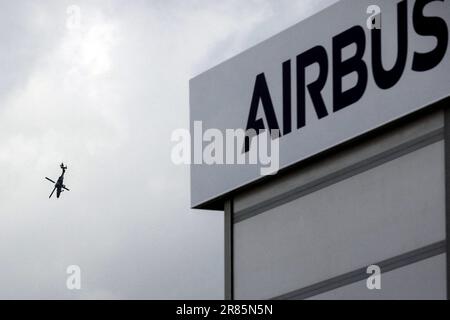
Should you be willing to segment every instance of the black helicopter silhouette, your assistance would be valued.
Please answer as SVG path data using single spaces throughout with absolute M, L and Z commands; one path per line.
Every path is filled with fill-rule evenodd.
M 47 177 L 44 178 L 48 180 L 51 182 L 55 185 L 53 190 L 50 195 L 49 198 L 51 198 L 55 190 L 57 191 L 57 198 L 59 198 L 61 193 L 65 190 L 70 191 L 63 183 L 64 177 L 65 172 L 67 168 L 63 163 L 61 163 L 60 168 L 62 169 L 62 173 L 60 177 L 58 178 L 57 182 L 55 182 L 51 179 Z

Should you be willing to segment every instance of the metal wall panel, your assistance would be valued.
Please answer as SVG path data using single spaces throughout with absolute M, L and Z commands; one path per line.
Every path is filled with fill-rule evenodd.
M 234 197 L 234 211 L 238 216 L 244 211 L 250 210 L 274 197 L 285 194 L 298 187 L 316 180 L 367 159 L 388 151 L 401 145 L 429 134 L 440 129 L 443 130 L 444 124 L 444 115 L 443 108 L 437 108 L 420 116 L 398 123 L 388 130 L 384 130 L 374 135 L 369 139 L 365 139 L 364 143 L 352 144 L 350 148 L 345 148 L 337 152 L 333 152 L 326 157 L 322 157 L 319 161 L 315 161 L 292 170 L 288 174 L 280 175 L 270 181 L 255 186 L 243 192 L 237 193 Z
M 420 300 L 430 299 L 439 300 L 446 299 L 446 255 L 442 254 L 386 273 L 381 275 L 381 290 L 371 290 L 367 289 L 366 280 L 354 283 L 350 285 L 315 296 L 309 299 L 316 300 L 333 300 L 337 299 L 342 300 L 358 299 L 363 300 L 377 300 L 382 299 L 393 300 L 397 299 Z
M 367 171 L 238 223 L 234 224 L 234 295 L 236 299 L 272 298 L 356 269 L 445 239 L 444 144 L 440 141 Z

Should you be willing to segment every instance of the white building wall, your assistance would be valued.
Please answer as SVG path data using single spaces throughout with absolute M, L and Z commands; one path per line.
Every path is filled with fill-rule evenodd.
M 285 193 L 297 186 L 313 179 L 299 179 L 307 173 L 294 174 L 278 182 L 264 186 L 262 191 L 250 191 L 242 193 L 235 200 L 235 211 L 236 221 L 233 232 L 233 255 L 234 299 L 268 299 L 280 296 L 368 266 L 445 240 L 445 182 L 444 143 L 441 139 L 367 170 L 310 193 L 291 200 L 254 215 L 239 218 L 240 211 L 244 211 L 251 205 L 262 203 L 281 190 Z M 359 296 L 363 298 L 445 298 L 445 253 L 390 271 L 384 275 L 385 288 L 376 294 L 362 292 L 361 281 L 321 294 L 316 298 L 350 298 Z M 334 159 L 337 169 L 345 167 L 343 159 L 362 160 L 368 153 L 372 157 L 378 153 L 438 130 L 442 125 L 442 113 L 438 112 L 419 121 L 395 130 L 376 143 L 366 145 L 355 151 L 356 157 L 351 157 L 352 147 L 345 154 L 328 159 L 322 169 L 320 163 L 311 171 L 315 178 L 320 177 L 322 172 L 332 172 Z M 416 271 L 419 278 L 416 286 L 410 281 Z

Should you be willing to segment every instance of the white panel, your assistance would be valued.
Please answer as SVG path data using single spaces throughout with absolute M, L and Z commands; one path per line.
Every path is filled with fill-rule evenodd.
M 371 290 L 367 289 L 366 280 L 352 284 L 312 297 L 311 300 L 348 300 L 352 299 L 367 300 L 377 300 L 381 299 L 390 300 L 425 300 L 429 299 L 438 300 L 442 300 L 446 299 L 446 255 L 442 254 L 398 269 L 396 269 L 381 275 L 381 290 Z
M 328 156 L 308 165 L 299 167 L 295 170 L 291 170 L 290 175 L 282 175 L 265 183 L 257 185 L 234 196 L 233 201 L 234 210 L 237 212 L 259 204 L 264 201 L 283 194 L 293 189 L 360 162 L 396 147 L 422 137 L 428 134 L 444 127 L 444 115 L 442 109 L 438 109 L 435 112 L 431 112 L 416 119 L 400 124 L 389 130 L 369 139 L 366 139 L 366 143 L 357 144 Z
M 444 145 L 441 141 L 404 156 L 378 167 L 298 199 L 236 224 L 234 230 L 234 258 L 235 294 L 236 298 L 271 298 L 377 262 L 445 239 Z

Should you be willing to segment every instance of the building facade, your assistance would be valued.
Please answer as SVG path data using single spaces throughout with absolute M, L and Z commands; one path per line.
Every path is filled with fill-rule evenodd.
M 260 176 L 261 165 L 199 164 L 191 166 L 192 208 L 223 210 L 225 214 L 225 298 L 230 299 L 447 299 L 450 295 L 449 261 L 450 213 L 450 60 L 448 39 L 450 22 L 450 2 L 437 0 L 369 1 L 344 0 L 191 80 L 191 123 L 201 121 L 204 127 L 223 131 L 233 128 L 279 131 L 279 171 L 273 175 Z M 368 284 L 375 275 L 379 281 L 375 288 Z

